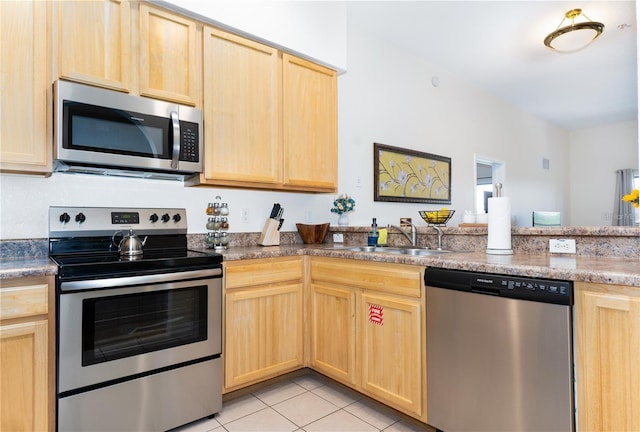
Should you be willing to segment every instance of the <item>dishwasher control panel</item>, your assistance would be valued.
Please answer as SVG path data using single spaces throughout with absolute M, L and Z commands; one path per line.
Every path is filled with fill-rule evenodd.
M 488 295 L 564 305 L 573 305 L 573 282 L 540 278 L 532 278 L 504 275 L 435 268 L 427 268 L 425 275 L 425 284 L 428 286 L 445 288 Z

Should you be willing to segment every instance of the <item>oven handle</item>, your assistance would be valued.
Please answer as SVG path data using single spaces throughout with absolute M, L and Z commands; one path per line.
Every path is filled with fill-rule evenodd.
M 60 291 L 82 290 L 91 289 L 108 288 L 157 283 L 174 282 L 189 279 L 201 279 L 215 277 L 221 277 L 222 273 L 222 268 L 216 268 L 212 269 L 208 269 L 170 273 L 166 273 L 140 276 L 120 277 L 104 279 L 82 280 L 61 282 L 60 287 Z

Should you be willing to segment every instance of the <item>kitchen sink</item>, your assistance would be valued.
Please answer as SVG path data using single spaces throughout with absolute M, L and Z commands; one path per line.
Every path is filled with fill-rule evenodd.
M 382 253 L 387 254 L 412 255 L 417 256 L 435 256 L 455 252 L 450 250 L 439 250 L 417 247 L 391 247 L 369 246 L 346 246 L 342 247 L 338 247 L 330 248 L 332 251 L 337 249 L 358 252 Z

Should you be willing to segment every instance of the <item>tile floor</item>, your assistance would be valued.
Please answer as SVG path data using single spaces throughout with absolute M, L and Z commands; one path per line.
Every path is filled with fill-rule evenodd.
M 351 391 L 315 374 L 309 374 L 283 381 L 224 403 L 221 412 L 212 419 L 207 419 L 192 423 L 176 430 L 182 432 L 304 432 L 380 432 L 400 432 L 423 431 L 427 429 L 401 419 L 397 414 L 382 405 L 370 401 Z

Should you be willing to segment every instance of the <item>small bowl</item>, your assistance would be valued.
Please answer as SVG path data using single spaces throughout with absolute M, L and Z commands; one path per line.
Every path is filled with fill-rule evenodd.
M 298 232 L 302 239 L 304 244 L 322 244 L 327 233 L 330 225 L 330 223 L 316 224 L 305 224 L 297 223 L 296 225 Z

